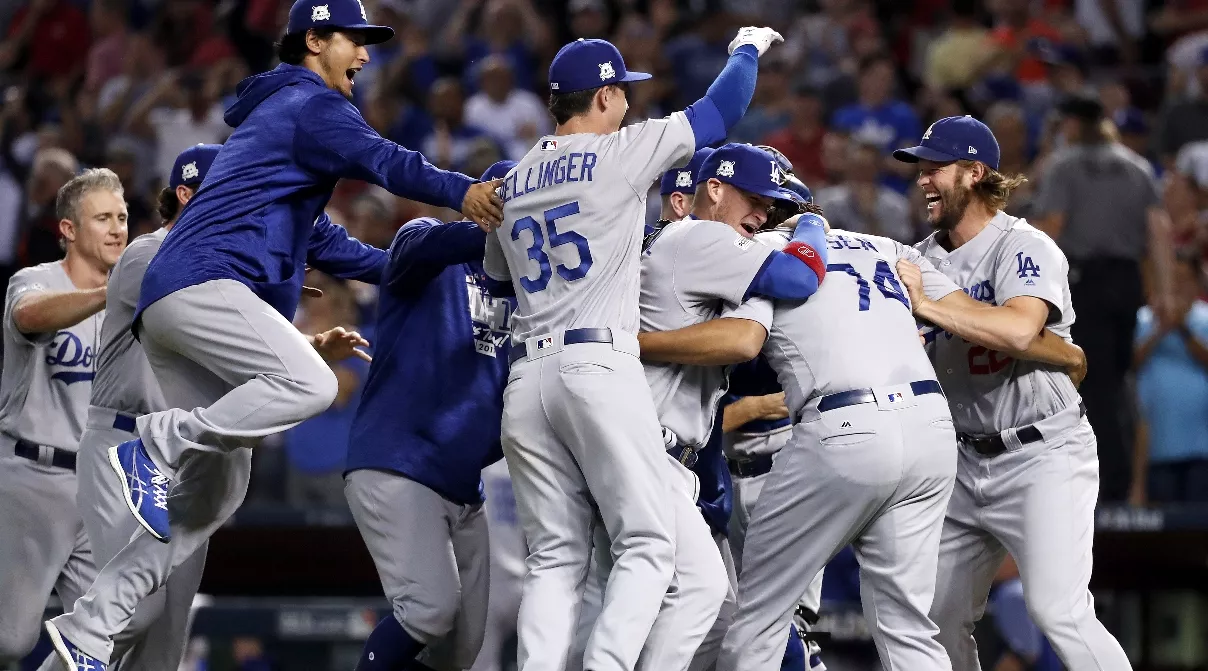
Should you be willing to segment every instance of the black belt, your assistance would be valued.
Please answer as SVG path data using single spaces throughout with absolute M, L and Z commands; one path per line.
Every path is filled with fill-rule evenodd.
M 983 457 L 992 457 L 1005 453 L 1008 448 L 1000 433 L 986 436 L 977 436 L 958 431 L 957 436 L 959 441 L 967 446 Z M 1027 444 L 1042 441 L 1044 437 L 1035 425 L 1028 425 L 1018 429 L 1016 433 L 1018 439 L 1021 444 Z M 1081 402 L 1079 406 L 1080 416 L 1085 415 L 1085 407 Z
M 686 467 L 690 469 L 697 463 L 699 456 L 696 449 L 690 446 L 679 446 L 667 449 L 668 455 Z
M 590 343 L 613 343 L 613 338 L 611 330 L 607 328 L 581 328 L 566 330 L 563 334 L 563 345 Z M 528 355 L 526 342 L 513 343 L 509 356 L 509 363 L 514 364 Z M 538 351 L 547 347 L 553 347 L 553 337 L 540 339 L 536 342 Z
M 876 395 L 873 389 L 867 388 L 835 393 L 821 397 L 817 405 L 817 412 L 824 412 L 854 405 L 873 403 L 877 401 Z M 909 386 L 915 397 L 930 394 L 943 394 L 942 386 L 935 380 L 912 381 Z M 794 423 L 800 422 L 801 412 L 795 418 Z
M 771 471 L 773 464 L 773 455 L 758 455 L 756 456 L 732 459 L 727 459 L 727 464 L 731 474 L 736 477 L 747 478 L 761 476 Z
M 134 433 L 137 427 L 135 418 L 130 416 L 119 413 L 116 412 L 112 426 L 115 429 L 129 433 Z
M 47 447 L 51 452 L 51 465 L 55 467 L 75 471 L 76 467 L 76 454 L 59 448 Z M 14 455 L 37 462 L 41 462 L 40 458 L 42 446 L 24 440 L 18 439 L 15 444 Z

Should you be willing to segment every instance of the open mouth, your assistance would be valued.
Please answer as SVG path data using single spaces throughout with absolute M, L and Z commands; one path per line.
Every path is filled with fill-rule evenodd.
M 350 83 L 353 83 L 356 75 L 360 70 L 360 68 L 349 68 L 346 72 L 346 76 Z
M 753 224 L 747 223 L 742 223 L 741 226 L 749 235 L 753 236 L 759 231 L 759 227 Z
M 937 193 L 933 193 L 929 194 L 926 194 L 926 206 L 929 213 L 939 208 L 942 200 L 941 196 Z

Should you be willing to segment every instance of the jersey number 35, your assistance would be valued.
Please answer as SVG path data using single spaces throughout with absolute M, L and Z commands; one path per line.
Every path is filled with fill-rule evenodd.
M 544 228 L 548 235 L 549 249 L 572 243 L 578 251 L 579 263 L 573 268 L 558 263 L 556 270 L 559 276 L 568 282 L 578 280 L 586 276 L 592 265 L 592 258 L 587 239 L 573 231 L 558 232 L 556 225 L 557 220 L 579 214 L 579 203 L 575 201 L 543 211 Z M 536 293 L 545 289 L 552 277 L 553 271 L 551 261 L 545 248 L 546 239 L 542 224 L 532 217 L 525 217 L 516 221 L 510 236 L 513 241 L 518 241 L 521 231 L 531 231 L 532 243 L 527 249 L 528 259 L 538 262 L 539 274 L 536 278 L 522 277 L 519 282 L 527 293 Z

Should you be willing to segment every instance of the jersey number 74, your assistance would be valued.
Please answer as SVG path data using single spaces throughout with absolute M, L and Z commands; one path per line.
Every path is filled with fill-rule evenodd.
M 558 232 L 555 221 L 579 214 L 579 203 L 575 201 L 543 211 L 544 229 L 548 233 L 549 249 L 572 243 L 578 251 L 579 263 L 574 267 L 569 268 L 561 263 L 556 266 L 556 271 L 561 278 L 569 282 L 581 279 L 587 274 L 592 265 L 592 258 L 587 239 L 573 231 Z M 527 249 L 528 259 L 538 262 L 539 272 L 537 278 L 522 277 L 519 282 L 526 293 L 536 293 L 545 289 L 552 277 L 551 261 L 545 248 L 546 238 L 542 231 L 543 226 L 532 217 L 525 217 L 516 221 L 510 236 L 513 241 L 518 241 L 522 230 L 531 231 L 532 243 Z

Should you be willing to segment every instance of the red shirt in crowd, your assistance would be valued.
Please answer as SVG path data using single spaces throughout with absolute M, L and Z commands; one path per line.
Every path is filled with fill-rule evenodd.
M 826 180 L 826 172 L 822 159 L 824 131 L 820 128 L 811 138 L 803 138 L 790 126 L 768 135 L 763 142 L 781 151 L 793 166 L 794 174 L 808 186 L 820 184 Z
M 1031 18 L 1022 30 L 1009 26 L 1001 25 L 992 30 L 991 37 L 993 41 L 1008 50 L 1022 47 L 1028 51 L 1029 42 L 1036 40 L 1046 40 L 1054 44 L 1062 41 L 1062 36 L 1055 28 L 1037 18 Z M 1046 65 L 1033 53 L 1029 53 L 1019 62 L 1016 72 L 1017 80 L 1026 83 L 1035 83 L 1045 81 L 1047 74 Z
M 85 62 L 90 46 L 90 31 L 88 19 L 84 13 L 66 0 L 59 0 L 38 19 L 28 44 L 29 64 L 29 73 L 39 77 L 54 78 L 70 75 Z M 8 38 L 14 37 L 21 29 L 29 14 L 29 8 L 27 4 L 15 13 L 9 28 Z

